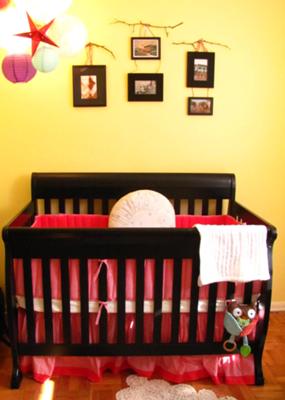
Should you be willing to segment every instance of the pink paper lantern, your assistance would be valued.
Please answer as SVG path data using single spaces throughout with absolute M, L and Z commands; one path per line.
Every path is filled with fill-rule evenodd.
M 0 0 L 0 9 L 2 9 L 9 5 L 10 1 L 11 0 Z
M 32 57 L 27 54 L 16 54 L 14 55 L 9 55 L 4 58 L 2 64 L 2 70 L 5 77 L 10 81 L 14 83 L 24 82 L 28 82 L 34 77 L 37 72 L 32 63 Z

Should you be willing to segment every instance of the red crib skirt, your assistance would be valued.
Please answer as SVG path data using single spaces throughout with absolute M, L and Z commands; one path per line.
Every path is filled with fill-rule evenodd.
M 82 357 L 66 356 L 22 356 L 20 362 L 21 370 L 25 373 L 32 373 L 34 379 L 39 382 L 43 382 L 47 379 L 56 376 L 77 376 L 86 378 L 91 381 L 96 382 L 102 378 L 104 371 L 108 370 L 117 373 L 129 368 L 141 376 L 150 378 L 157 375 L 172 382 L 178 383 L 210 377 L 215 384 L 254 384 L 254 362 L 252 354 L 246 358 L 238 354 L 230 355 L 182 356 L 126 356 L 96 357 L 86 356 Z M 57 343 L 63 343 L 61 313 L 53 313 L 54 341 Z M 72 343 L 80 343 L 80 333 L 77 328 L 80 324 L 80 314 L 71 314 L 72 334 Z M 36 313 L 36 342 L 42 342 L 44 338 L 44 322 L 43 313 Z M 116 314 L 108 314 L 108 342 L 113 343 L 116 336 Z M 133 314 L 126 314 L 126 334 L 128 343 L 134 342 L 134 318 Z M 20 342 L 26 342 L 26 318 L 24 310 L 19 309 L 19 336 Z M 162 340 L 166 342 L 170 340 L 170 328 L 171 318 L 169 314 L 163 315 Z M 98 339 L 98 326 L 96 326 L 96 314 L 91 314 L 90 321 L 90 342 L 96 343 Z M 206 328 L 206 313 L 199 314 L 197 341 L 204 337 Z M 187 333 L 188 315 L 182 314 L 180 326 L 180 342 L 187 341 Z M 152 314 L 146 314 L 144 323 L 149 329 L 145 330 L 144 339 L 146 343 L 151 341 L 152 333 Z M 216 336 L 221 338 L 223 330 L 223 313 L 217 313 L 217 321 Z

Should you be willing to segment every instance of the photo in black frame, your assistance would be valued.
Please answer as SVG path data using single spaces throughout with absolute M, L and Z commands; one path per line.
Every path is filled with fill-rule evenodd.
M 211 52 L 187 52 L 187 87 L 197 87 L 214 88 L 214 79 L 215 57 L 215 53 Z
M 163 73 L 128 73 L 128 101 L 163 101 Z
M 89 107 L 106 106 L 106 66 L 102 65 L 81 65 L 77 66 L 73 66 L 73 107 Z
M 188 98 L 188 115 L 203 115 L 207 116 L 209 115 L 213 115 L 213 97 L 192 97 Z
M 131 58 L 137 60 L 135 59 L 142 60 L 153 60 L 160 59 L 161 57 L 161 41 L 160 37 L 132 37 L 131 40 Z

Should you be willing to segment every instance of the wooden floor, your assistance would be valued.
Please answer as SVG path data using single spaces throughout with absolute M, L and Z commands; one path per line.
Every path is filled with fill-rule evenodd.
M 126 386 L 125 379 L 129 373 L 115 375 L 106 373 L 102 381 L 98 383 L 91 383 L 84 379 L 63 377 L 53 379 L 42 385 L 34 381 L 30 378 L 24 377 L 20 389 L 12 391 L 9 387 L 11 367 L 11 361 L 9 350 L 2 344 L 0 344 L 0 399 L 7 400 L 76 400 L 113 400 L 117 391 Z M 210 380 L 205 380 L 190 383 L 198 390 L 202 388 L 208 388 L 214 391 L 219 396 L 231 395 L 235 397 L 239 400 L 285 400 L 285 312 L 271 313 L 269 332 L 266 344 L 263 363 L 265 379 L 265 386 L 257 386 L 213 385 Z

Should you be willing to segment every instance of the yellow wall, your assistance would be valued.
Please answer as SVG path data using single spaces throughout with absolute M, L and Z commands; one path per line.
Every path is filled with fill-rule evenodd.
M 94 64 L 107 64 L 108 106 L 101 108 L 72 108 L 72 81 L 71 66 L 85 63 L 85 52 L 73 58 L 62 58 L 56 71 L 48 74 L 40 73 L 28 84 L 11 84 L 0 74 L 1 107 L 0 112 L 0 158 L 1 180 L 0 223 L 1 227 L 28 201 L 30 194 L 29 180 L 32 171 L 145 171 L 172 172 L 234 172 L 237 178 L 237 199 L 278 227 L 279 236 L 274 253 L 274 301 L 285 301 L 285 214 L 283 204 L 285 197 L 284 166 L 285 126 L 284 100 L 285 86 L 285 4 L 284 0 L 261 1 L 257 0 L 202 0 L 179 0 L 167 2 L 163 0 L 74 0 L 68 14 L 79 16 L 86 25 L 89 33 L 89 40 L 106 46 L 116 54 L 116 60 L 102 50 L 94 50 Z M 215 88 L 208 91 L 214 98 L 214 113 L 213 117 L 187 116 L 186 111 L 187 98 L 194 92 L 185 86 L 186 67 L 186 52 L 192 49 L 186 46 L 173 46 L 172 41 L 194 41 L 200 38 L 229 45 L 231 49 L 209 46 L 209 51 L 216 51 Z M 154 34 L 162 37 L 162 61 L 141 61 L 136 64 L 130 59 L 129 42 L 133 32 L 127 26 L 112 24 L 115 18 L 131 22 L 143 21 L 160 25 L 173 25 L 183 20 L 183 25 L 166 36 L 163 31 L 153 30 Z M 155 72 L 164 72 L 164 101 L 156 103 L 127 103 L 127 72 Z M 207 95 L 207 89 L 195 89 L 194 95 Z M 3 247 L 1 242 L 1 265 L 3 270 Z

